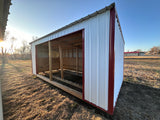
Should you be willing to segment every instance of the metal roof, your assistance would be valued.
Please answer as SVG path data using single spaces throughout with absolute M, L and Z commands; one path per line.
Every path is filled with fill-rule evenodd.
M 115 3 L 110 4 L 112 5 L 106 6 L 106 7 L 95 12 L 84 17 L 69 24 L 63 27 L 52 32 L 37 39 L 31 42 L 30 43 L 30 44 L 37 41 L 50 35 L 58 32 L 63 30 L 76 24 L 84 21 L 97 15 L 103 13 L 108 10 L 110 10 L 110 9 L 115 7 Z M 117 13 L 116 11 L 116 17 L 119 25 L 120 31 L 122 35 L 123 41 L 124 41 L 123 35 L 122 32 L 120 25 L 120 24 Z

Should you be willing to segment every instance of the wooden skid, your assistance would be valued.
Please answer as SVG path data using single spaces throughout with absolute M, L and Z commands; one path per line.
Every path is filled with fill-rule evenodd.
M 66 86 L 56 82 L 57 81 L 51 81 L 47 78 L 41 75 L 36 74 L 38 75 L 36 76 L 47 82 L 65 91 L 66 92 L 67 92 L 80 99 L 82 99 L 82 93 L 79 92 Z

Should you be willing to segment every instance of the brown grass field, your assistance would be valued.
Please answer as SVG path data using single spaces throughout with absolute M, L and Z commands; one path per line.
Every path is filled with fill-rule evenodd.
M 113 117 L 108 115 L 104 112 L 76 98 L 55 87 L 44 82 L 38 78 L 33 78 L 31 71 L 31 61 L 21 61 L 23 60 L 15 61 L 11 61 L 7 64 L 0 63 L 0 79 L 2 83 L 2 95 L 3 105 L 4 119 L 7 120 L 61 120 L 61 119 L 68 120 L 112 120 L 110 119 L 119 120 L 160 120 L 160 60 L 133 60 L 125 60 L 124 71 L 124 80 L 115 109 Z
M 130 59 L 126 59 L 124 63 L 125 63 L 124 66 L 124 81 L 129 81 L 135 83 L 141 84 L 155 88 L 160 88 L 160 60 L 148 60 L 144 59 L 142 60 Z

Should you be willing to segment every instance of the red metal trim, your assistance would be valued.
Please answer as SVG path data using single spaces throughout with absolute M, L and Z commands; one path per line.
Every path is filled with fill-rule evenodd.
M 84 36 L 85 38 L 85 33 L 83 32 L 85 32 L 83 28 L 82 33 L 82 51 L 83 57 L 82 55 L 83 59 L 83 72 L 82 76 L 83 74 L 82 79 L 82 85 L 83 83 L 82 90 L 82 98 L 84 101 L 85 88 L 84 89 L 85 81 L 85 73 L 84 75 L 85 71 L 84 69 L 85 61 L 85 45 L 84 41 L 85 43 L 84 39 L 85 40 Z
M 108 83 L 109 81 L 108 86 L 108 113 L 112 115 L 113 115 L 113 110 L 114 110 L 113 106 L 114 96 L 114 70 L 115 58 L 114 45 L 115 25 L 115 8 L 113 7 L 110 11 L 110 21 L 109 36 L 109 76 L 108 81 L 109 79 Z

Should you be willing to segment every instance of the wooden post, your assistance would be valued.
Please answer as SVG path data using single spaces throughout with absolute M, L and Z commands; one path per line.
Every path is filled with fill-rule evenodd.
M 49 75 L 51 81 L 52 79 L 52 50 L 51 41 L 48 42 L 49 54 L 49 72 L 50 70 Z
M 61 79 L 65 78 L 64 77 L 63 72 L 63 60 L 62 49 L 60 45 L 59 46 L 59 50 L 60 62 L 61 75 Z
M 79 53 L 78 48 L 76 48 L 76 71 L 78 74 L 79 66 L 79 56 L 78 51 Z

